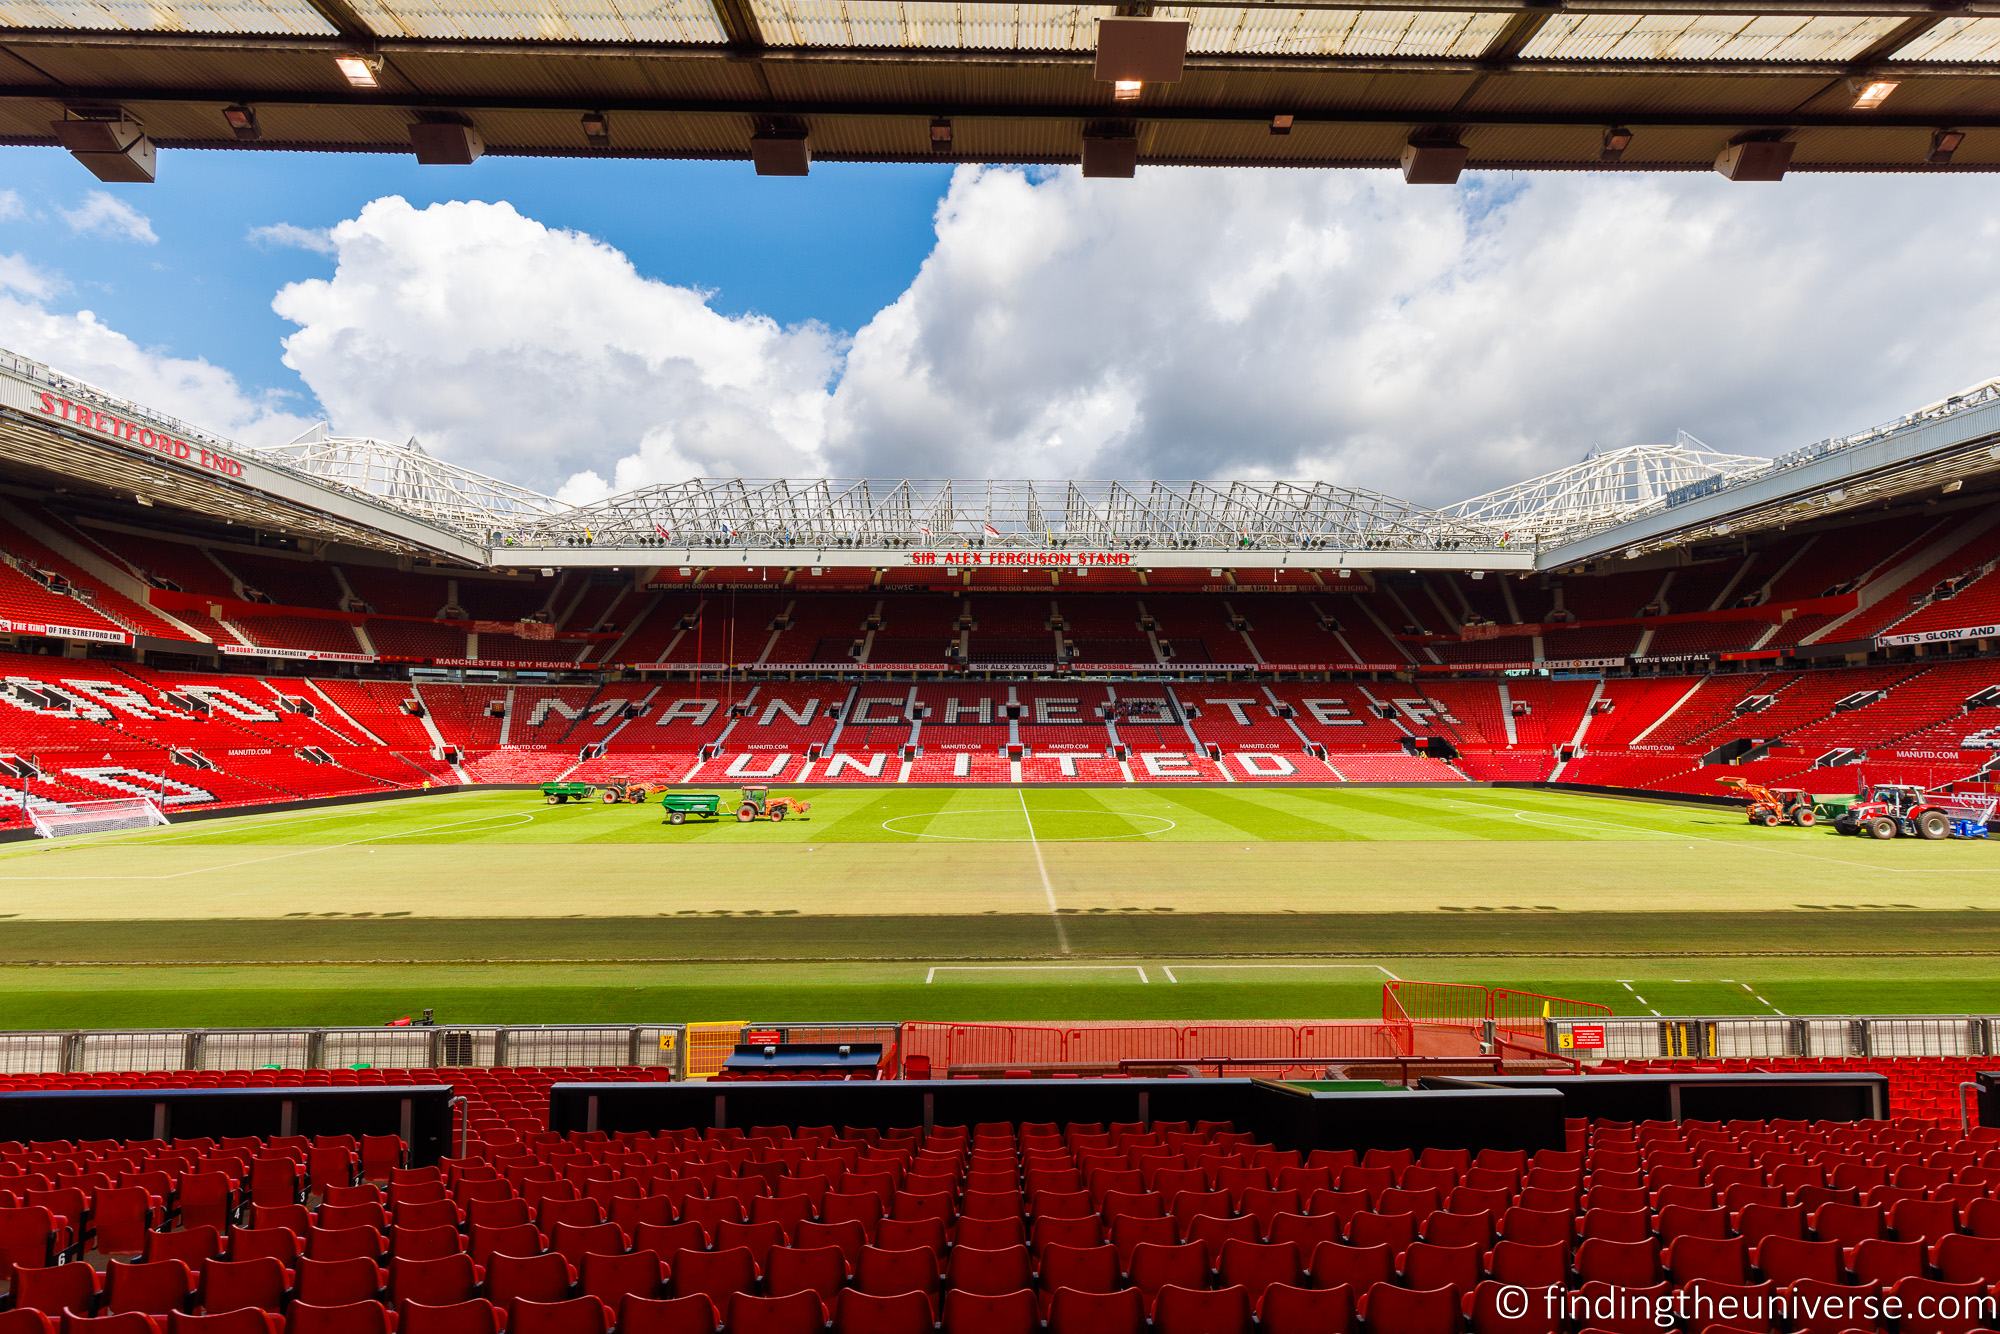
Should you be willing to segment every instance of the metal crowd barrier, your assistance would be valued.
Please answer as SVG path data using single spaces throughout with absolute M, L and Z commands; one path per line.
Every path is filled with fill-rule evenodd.
M 781 1041 L 877 1041 L 903 1058 L 922 1055 L 936 1070 L 971 1061 L 1007 1063 L 1179 1058 L 1355 1059 L 1403 1054 L 1395 1022 L 1342 1020 L 1311 1024 L 1061 1024 L 738 1023 L 534 1026 L 479 1025 L 236 1029 L 65 1030 L 0 1032 L 0 1076 L 282 1070 L 602 1067 L 621 1066 L 669 1070 L 677 1080 L 713 1075 L 737 1042 L 770 1032 Z M 1609 1017 L 1560 1015 L 1539 1021 L 1548 1052 L 1581 1061 L 1767 1060 L 1920 1057 L 2000 1057 L 2000 1015 L 1914 1016 L 1719 1016 Z
M 1985 1057 L 2000 1054 L 2000 1016 L 1684 1016 L 1595 1019 L 1585 1022 L 1557 1019 L 1548 1022 L 1550 1050 L 1562 1050 L 1585 1062 L 1599 1060 L 1833 1059 L 1915 1057 Z M 1601 1029 L 1603 1046 L 1589 1046 Z
M 685 1076 L 685 1027 L 678 1024 L 602 1026 L 500 1026 L 468 1025 L 347 1028 L 87 1030 L 0 1033 L 0 1074 L 35 1075 L 201 1071 L 297 1070 L 355 1068 L 411 1069 L 639 1066 L 671 1069 L 677 1078 Z

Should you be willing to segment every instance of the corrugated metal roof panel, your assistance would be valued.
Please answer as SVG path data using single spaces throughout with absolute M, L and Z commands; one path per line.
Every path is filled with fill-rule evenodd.
M 103 31 L 278 34 L 332 36 L 337 31 L 304 0 L 0 0 L 0 28 L 61 29 Z
M 1951 17 L 1896 51 L 1893 58 L 1899 60 L 1942 62 L 1973 62 L 2000 61 L 2000 18 Z
M 1509 20 L 1507 14 L 1379 9 L 1341 10 L 1288 8 L 1271 5 L 1178 10 L 1190 20 L 1189 53 L 1219 53 L 1254 55 L 1331 56 L 1339 55 L 1473 57 L 1484 51 Z
M 1805 16 L 1561 14 L 1552 16 L 1522 52 L 1528 58 L 1591 60 L 1770 60 L 1823 61 L 1851 59 L 1903 21 L 1893 16 Z
M 779 46 L 1001 50 L 1078 51 L 1095 49 L 1097 19 L 1115 14 L 1115 6 L 1103 5 L 950 3 L 940 0 L 751 0 L 752 10 L 767 42 Z
M 326 94 L 331 101 L 348 88 L 329 56 L 319 52 L 255 51 L 255 66 L 247 66 L 242 52 L 202 47 L 98 47 L 73 44 L 61 46 L 39 46 L 33 49 L 34 63 L 67 90 L 86 91 L 94 87 L 143 88 L 165 91 L 218 88 L 242 89 L 244 95 L 271 92 Z
M 719 44 L 727 38 L 713 7 L 704 0 L 352 0 L 355 11 L 377 35 L 498 40 L 601 41 Z
M 832 48 L 1086 51 L 1095 49 L 1097 20 L 1116 13 L 1114 6 L 1020 3 L 953 3 L 948 0 L 752 0 L 752 8 L 767 41 L 775 45 Z M 1189 21 L 1191 54 L 1475 56 L 1484 49 L 1507 22 L 1504 14 L 1375 9 L 1329 10 L 1254 5 L 1208 8 L 1158 7 L 1155 16 Z

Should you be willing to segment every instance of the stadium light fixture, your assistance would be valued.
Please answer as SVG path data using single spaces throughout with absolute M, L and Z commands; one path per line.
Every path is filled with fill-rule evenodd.
M 1093 73 L 1096 80 L 1116 85 L 1128 82 L 1176 82 L 1183 76 L 1190 24 L 1186 21 L 1127 15 L 1107 17 L 1099 21 Z
M 1131 178 L 1135 176 L 1138 156 L 1138 142 L 1136 134 L 1129 127 L 1113 126 L 1094 126 L 1086 129 L 1082 144 L 1081 158 L 1082 174 L 1087 178 Z
M 1930 150 L 1927 161 L 1931 165 L 1947 165 L 1966 137 L 1964 131 L 1946 128 L 1935 131 L 1932 137 Z
M 246 104 L 234 104 L 223 108 L 222 116 L 238 141 L 253 141 L 259 138 L 261 133 L 254 108 Z
M 591 111 L 583 114 L 580 119 L 580 125 L 588 145 L 595 149 L 608 149 L 611 145 L 611 131 L 608 115 L 600 111 Z
M 1876 79 L 1872 80 L 1849 80 L 1849 88 L 1854 94 L 1853 109 L 1867 111 L 1879 109 L 1900 85 L 1900 81 L 1891 79 Z
M 1958 478 L 1946 483 L 1941 489 L 1941 494 L 1948 495 L 1954 494 L 1960 491 L 1963 487 L 1964 483 L 1962 478 Z
M 51 123 L 51 129 L 60 144 L 99 180 L 109 183 L 152 183 L 156 173 L 156 148 L 142 126 L 116 107 L 67 109 L 64 118 Z
M 1470 151 L 1453 136 L 1432 133 L 1415 135 L 1406 143 L 1401 155 L 1401 165 L 1406 183 L 1456 185 L 1465 167 Z
M 409 127 L 410 144 L 418 162 L 423 165 L 469 165 L 484 154 L 483 135 L 470 124 L 456 120 L 437 120 L 417 123 Z
M 948 155 L 953 152 L 954 136 L 953 122 L 948 118 L 938 117 L 930 121 L 929 138 L 931 152 L 935 155 Z
M 379 87 L 379 74 L 383 65 L 382 57 L 357 53 L 346 53 L 335 57 L 336 66 L 352 88 L 372 90 Z
M 1292 113 L 1280 113 L 1274 115 L 1270 121 L 1269 130 L 1272 135 L 1279 136 L 1288 135 L 1294 126 L 1295 118 Z
M 1620 126 L 1613 126 L 1604 131 L 1601 147 L 1600 160 L 1604 162 L 1619 162 L 1633 140 L 1633 132 L 1628 128 Z
M 1741 182 L 1780 182 L 1787 172 L 1795 147 L 1792 141 L 1783 137 L 1783 131 L 1759 132 L 1726 145 L 1716 157 L 1715 170 L 1730 180 Z
M 751 138 L 750 153 L 756 174 L 762 176 L 787 176 L 802 177 L 809 174 L 811 154 L 809 132 L 803 123 L 791 118 L 776 118 L 763 124 Z
M 1113 82 L 1113 97 L 1115 101 L 1128 102 L 1137 100 L 1142 94 L 1145 81 L 1137 79 L 1120 79 Z

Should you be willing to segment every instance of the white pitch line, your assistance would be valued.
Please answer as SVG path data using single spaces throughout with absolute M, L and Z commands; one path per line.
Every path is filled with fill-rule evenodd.
M 1142 966 L 1109 964 L 1005 964 L 1001 965 L 953 965 L 933 966 L 928 969 L 925 981 L 927 985 L 934 983 L 938 974 L 946 972 L 994 972 L 1087 971 L 1138 972 L 1141 982 L 1150 983 L 1151 979 Z
M 18 880 L 91 882 L 129 880 L 166 881 L 231 871 L 251 866 L 370 844 L 420 836 L 467 825 L 490 824 L 501 819 L 510 822 L 498 828 L 515 828 L 532 822 L 540 813 L 531 811 L 496 814 L 453 821 L 419 828 L 375 835 L 329 844 L 307 845 L 276 854 L 210 866 L 144 876 L 80 875 L 22 875 L 10 877 Z
M 1057 942 L 1061 953 L 1067 955 L 1072 952 L 1065 925 L 1060 917 L 1058 903 L 1046 866 L 1044 857 L 1025 798 L 1024 790 L 1017 787 L 1016 791 L 1044 892 L 1048 911 L 1054 925 Z
M 1201 971 L 1324 970 L 1375 970 L 1393 982 L 1401 980 L 1398 975 L 1380 965 L 1356 963 L 1317 963 L 1285 962 L 1280 963 L 1185 963 L 1177 966 L 1180 971 Z M 1170 983 L 1179 981 L 1174 968 L 1160 965 L 1160 969 Z

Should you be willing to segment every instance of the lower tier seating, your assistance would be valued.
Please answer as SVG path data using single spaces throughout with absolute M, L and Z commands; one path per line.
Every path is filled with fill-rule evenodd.
M 1658 1328 L 1648 1303 L 1844 1301 L 1855 1312 L 1892 1298 L 1897 1334 L 1958 1334 L 1991 1329 L 2000 1268 L 2000 1135 L 1886 1122 L 1572 1120 L 1562 1150 L 1280 1150 L 1227 1122 L 989 1123 L 924 1130 L 798 1125 L 535 1136 L 413 1168 L 393 1135 L 0 1143 L 0 1261 L 10 1276 L 0 1329 L 17 1334 L 492 1334 L 820 1334 L 1263 1334 L 1611 1333 Z M 1768 1315 L 1748 1323 L 1668 1322 L 1703 1334 L 1779 1329 Z M 1865 1315 L 1857 1322 L 1785 1322 L 1791 1330 L 1888 1330 Z M 1621 1295 L 1629 1315 L 1606 1323 L 1598 1300 Z

